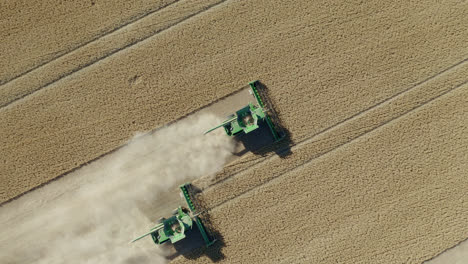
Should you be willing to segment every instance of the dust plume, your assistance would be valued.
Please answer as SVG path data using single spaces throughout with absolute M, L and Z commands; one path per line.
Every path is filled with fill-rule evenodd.
M 21 218 L 12 216 L 7 220 L 3 220 L 2 235 L 0 239 L 0 263 L 165 263 L 165 252 L 148 238 L 129 245 L 128 241 L 149 229 L 157 212 L 147 209 L 157 203 L 161 193 L 169 191 L 175 193 L 177 184 L 205 175 L 210 175 L 221 169 L 233 151 L 234 143 L 220 131 L 204 136 L 203 131 L 220 121 L 212 115 L 204 115 L 197 118 L 185 119 L 151 134 L 138 135 L 124 147 L 102 160 L 91 164 L 80 170 L 82 174 L 88 174 L 73 190 L 59 195 L 46 204 L 42 204 Z M 57 183 L 55 188 L 59 189 L 61 184 Z M 20 199 L 29 199 L 26 195 Z

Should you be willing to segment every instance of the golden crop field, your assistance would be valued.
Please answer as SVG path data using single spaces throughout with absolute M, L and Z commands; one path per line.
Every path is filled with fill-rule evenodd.
M 468 4 L 464 1 L 408 1 L 392 2 L 370 1 L 239 1 L 228 0 L 192 1 L 119 1 L 95 0 L 76 3 L 57 1 L 14 1 L 0 4 L 0 157 L 0 202 L 7 204 L 24 194 L 63 176 L 68 177 L 80 172 L 80 168 L 118 149 L 138 132 L 150 131 L 180 119 L 239 90 L 252 80 L 259 79 L 266 85 L 279 117 L 290 136 L 291 154 L 281 158 L 273 152 L 263 156 L 249 153 L 228 164 L 213 177 L 200 178 L 193 183 L 203 190 L 198 196 L 208 210 L 213 227 L 220 235 L 220 243 L 209 250 L 175 258 L 174 263 L 205 263 L 217 258 L 226 263 L 421 263 L 468 238 L 467 183 L 468 159 Z

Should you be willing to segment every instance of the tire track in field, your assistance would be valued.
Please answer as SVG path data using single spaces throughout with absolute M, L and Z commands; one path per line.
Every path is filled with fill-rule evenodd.
M 252 165 L 234 172 L 204 189 L 201 196 L 204 203 L 211 209 L 220 206 L 288 173 L 297 170 L 313 160 L 333 151 L 401 117 L 467 84 L 466 74 L 468 70 L 467 58 L 448 68 L 385 100 L 342 121 L 337 124 L 301 141 L 293 146 L 293 159 L 281 160 L 278 156 L 272 155 Z M 255 172 L 259 180 L 248 174 Z M 249 179 L 242 185 L 244 176 Z M 273 175 L 269 175 L 272 171 L 278 171 Z M 235 191 L 229 194 L 229 188 Z M 281 166 L 289 162 L 290 164 L 284 167 Z M 221 189 L 226 189 L 224 193 Z
M 82 70 L 87 67 L 95 64 L 111 56 L 135 45 L 170 29 L 229 0 L 213 0 L 209 1 L 200 1 L 199 5 L 191 12 L 188 15 L 183 12 L 175 12 L 168 9 L 183 10 L 190 9 L 190 7 L 195 5 L 190 1 L 178 2 L 168 5 L 163 9 L 151 13 L 137 21 L 126 25 L 116 30 L 109 34 L 102 36 L 95 41 L 86 44 L 34 70 L 2 86 L 0 90 L 0 108 L 6 107 L 29 96 L 42 89 L 47 87 L 56 82 Z M 161 26 L 153 21 L 158 19 L 156 16 L 162 16 L 161 12 L 167 12 L 169 16 L 176 14 L 181 13 L 182 17 L 165 21 L 170 23 Z M 122 39 L 130 39 L 130 42 L 119 43 L 120 46 L 115 47 L 115 44 L 110 47 L 106 47 L 107 43 L 119 42 Z M 80 62 L 74 62 L 75 59 L 91 57 L 90 61 Z M 145 30 L 144 34 L 138 34 L 133 32 Z M 53 75 L 47 79 L 48 74 L 58 72 L 55 76 Z M 89 47 L 92 45 L 104 46 L 96 48 Z M 129 35 L 123 37 L 121 35 Z
M 391 101 L 392 100 L 418 87 L 439 77 L 444 74 L 448 74 L 452 70 L 458 67 L 463 67 L 464 63 L 468 62 L 468 58 L 464 58 L 464 59 L 439 72 L 420 81 L 406 89 L 391 96 L 376 104 L 358 112 L 346 118 L 339 122 L 320 131 L 309 137 L 304 138 L 296 142 L 291 142 L 290 147 L 283 148 L 278 151 L 279 154 L 289 151 L 289 148 L 298 148 L 302 145 L 306 144 L 311 141 L 315 138 L 335 129 L 339 126 L 360 116 L 371 110 Z M 272 159 L 277 156 L 273 154 L 268 155 L 260 157 L 252 156 L 252 159 L 246 160 L 240 160 L 234 164 L 226 166 L 228 168 L 236 166 L 242 163 L 246 164 L 251 163 L 247 166 L 244 166 L 240 168 L 235 168 L 230 171 L 223 170 L 220 174 L 224 174 L 224 176 L 217 181 L 209 185 L 206 189 L 210 188 L 227 180 L 231 177 L 246 171 L 254 166 L 256 167 L 261 165 L 261 163 L 265 162 Z
M 364 113 L 386 103 L 392 99 L 421 85 L 431 80 L 435 79 L 439 76 L 463 64 L 468 61 L 468 58 L 463 60 L 436 74 L 429 77 L 422 81 L 399 93 L 388 98 L 383 101 L 357 113 L 348 118 L 313 135 L 291 144 L 291 147 L 295 149 L 307 144 L 309 142 L 314 143 L 314 139 L 329 132 L 346 123 L 352 119 L 364 114 Z M 264 162 L 268 162 L 278 157 L 273 154 L 269 154 L 271 155 L 259 157 L 253 155 L 250 160 L 240 160 L 234 164 L 227 165 L 226 168 L 236 167 L 231 171 L 227 172 L 226 176 L 205 188 L 202 191 L 208 191 L 213 187 L 220 184 L 233 177 L 242 173 L 246 173 L 249 169 L 260 167 Z M 19 195 L 1 203 L 0 206 L 9 202 L 17 199 L 25 194 L 35 190 L 77 170 L 101 158 L 118 150 L 123 146 L 117 148 L 105 153 L 62 174 L 57 176 L 57 177 Z M 245 89 L 247 87 L 239 87 L 234 91 L 194 111 L 190 112 L 183 116 L 165 125 L 166 126 L 174 123 L 212 105 Z M 248 164 L 252 161 L 251 165 L 239 167 L 237 165 L 244 163 Z M 160 127 L 148 133 L 154 133 L 163 127 Z M 225 171 L 220 174 L 226 173 L 226 169 Z
M 56 53 L 61 55 L 59 55 L 40 64 L 27 70 L 24 72 L 18 75 L 8 79 L 0 81 L 0 85 L 4 85 L 10 82 L 22 77 L 31 72 L 45 65 L 63 57 L 93 42 L 98 40 L 119 30 L 125 27 L 137 22 L 142 19 L 152 14 L 160 11 L 182 0 L 174 0 L 174 1 L 146 12 L 141 15 L 137 15 L 131 18 L 127 21 L 120 25 L 99 35 L 96 36 L 90 40 L 82 43 L 68 50 L 64 53 L 60 54 L 62 51 L 47 53 L 45 55 Z
M 468 81 L 465 82 L 425 102 L 405 112 L 401 115 L 393 118 L 384 122 L 380 125 L 365 132 L 347 142 L 338 145 L 329 150 L 322 153 L 309 159 L 305 162 L 291 169 L 282 172 L 276 175 L 265 181 L 261 185 L 256 185 L 250 189 L 244 191 L 232 198 L 228 200 L 224 201 L 209 208 L 210 211 L 215 208 L 223 205 L 253 191 L 258 188 L 284 176 L 286 176 L 290 173 L 293 173 L 298 170 L 302 168 L 312 161 L 336 150 L 370 133 L 394 121 L 399 119 L 416 110 L 451 92 L 468 84 Z
M 24 195 L 29 193 L 59 179 L 80 169 L 92 163 L 121 149 L 128 145 L 122 145 L 118 147 L 100 155 L 87 162 L 80 164 L 66 172 L 61 174 L 54 178 L 35 187 L 12 198 L 2 202 L 0 202 L 0 207 L 5 204 L 18 199 Z M 247 88 L 245 86 L 239 88 L 228 94 L 215 100 L 208 104 L 184 115 L 151 131 L 148 132 L 149 135 L 153 134 L 162 129 L 178 122 L 197 112 L 207 108 L 218 102 L 236 94 Z

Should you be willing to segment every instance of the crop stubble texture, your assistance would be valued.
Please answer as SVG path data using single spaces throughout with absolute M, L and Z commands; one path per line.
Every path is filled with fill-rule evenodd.
M 0 107 L 3 107 L 30 94 L 103 59 L 117 52 L 136 44 L 153 35 L 168 29 L 213 5 L 222 1 L 220 0 L 194 0 L 190 1 L 179 1 L 171 2 L 156 10 L 146 12 L 142 18 L 126 24 L 107 34 L 102 35 L 95 40 L 75 48 L 70 52 L 56 58 L 1 86 L 0 89 Z
M 295 167 L 261 186 L 239 195 L 240 189 L 217 186 L 213 189 L 217 194 L 225 197 L 232 193 L 238 194 L 210 210 L 212 225 L 218 230 L 222 230 L 222 238 L 226 246 L 221 249 L 227 263 L 413 263 L 419 263 L 456 244 L 468 236 L 467 189 L 468 131 L 468 84 L 465 83 L 405 114 L 303 165 Z M 281 169 L 282 164 L 279 160 L 273 168 L 247 171 L 249 175 L 241 179 L 248 185 L 254 174 L 256 178 L 265 178 Z M 180 258 L 173 263 L 211 262 L 203 256 L 195 260 Z M 210 201 L 216 195 L 202 193 L 200 198 Z M 312 155 L 314 149 L 308 148 Z
M 0 85 L 24 74 L 37 67 L 73 50 L 114 30 L 145 15 L 169 4 L 175 0 L 156 0 L 118 1 L 100 0 L 78 1 L 59 1 L 53 0 L 39 1 L 13 0 L 0 3 L 0 50 L 0 70 Z
M 294 140 L 298 140 L 332 125 L 394 94 L 407 89 L 420 80 L 428 77 L 462 59 L 467 52 L 465 41 L 468 35 L 465 28 L 459 26 L 468 20 L 463 14 L 467 4 L 454 1 L 443 4 L 412 2 L 391 6 L 373 3 L 304 2 L 292 4 L 285 1 L 273 3 L 259 2 L 251 3 L 227 1 L 188 20 L 48 86 L 14 104 L 0 110 L 3 161 L 1 197 L 4 201 L 70 170 L 115 148 L 130 138 L 134 131 L 152 129 L 188 113 L 244 85 L 247 80 L 260 78 L 266 82 L 278 102 L 278 109 Z
M 423 80 L 439 75 L 446 70 L 465 61 L 468 53 L 466 41 L 468 19 L 464 14 L 467 9 L 466 2 L 407 1 L 398 3 L 352 1 L 345 4 L 339 1 L 262 1 L 248 2 L 226 1 L 218 5 L 61 79 L 12 104 L 0 109 L 1 137 L 0 200 L 5 201 L 118 147 L 137 131 L 153 129 L 189 113 L 243 86 L 248 80 L 261 79 L 268 86 L 282 120 L 291 133 L 293 142 L 301 142 L 419 84 Z M 370 219 L 377 215 L 359 211 L 359 200 L 350 200 L 342 206 L 354 206 L 354 217 L 335 218 L 331 228 L 322 222 L 333 217 L 336 208 L 320 208 L 328 203 L 312 204 L 299 195 L 287 204 L 289 195 L 306 186 L 316 188 L 307 192 L 313 196 L 352 179 L 371 184 L 366 173 L 343 179 L 342 167 L 346 160 L 328 157 L 346 152 L 349 146 L 373 147 L 366 144 L 353 143 L 321 158 L 323 174 L 316 174 L 315 163 L 292 173 L 290 189 L 278 192 L 276 183 L 284 176 L 240 197 L 249 210 L 258 212 L 259 217 L 239 219 L 244 214 L 236 215 L 232 221 L 227 218 L 242 208 L 229 201 L 256 182 L 234 185 L 230 188 L 212 187 L 227 191 L 209 201 L 213 205 L 221 205 L 213 210 L 215 222 L 226 234 L 226 253 L 233 262 L 268 252 L 251 250 L 244 256 L 234 253 L 239 249 L 251 247 L 250 240 L 240 241 L 229 229 L 241 234 L 248 227 L 256 228 L 257 240 L 266 241 L 257 245 L 268 248 L 276 245 L 277 257 L 289 250 L 288 244 L 270 237 L 285 237 L 290 242 L 305 237 L 286 234 L 286 229 L 270 235 L 260 224 L 262 214 L 272 213 L 253 208 L 261 199 L 275 208 L 287 206 L 288 212 L 295 216 L 301 208 L 299 201 L 306 203 L 311 213 L 325 217 L 313 221 L 310 227 L 294 217 L 292 234 L 304 232 L 310 240 L 301 246 L 331 252 L 341 245 L 349 252 L 351 244 L 342 244 L 353 240 L 352 234 L 394 222 L 377 221 L 377 225 L 356 219 Z M 389 107 L 390 115 L 382 111 L 348 124 L 344 130 L 335 130 L 338 140 L 324 133 L 322 142 L 312 144 L 312 151 L 300 146 L 295 149 L 298 153 L 283 161 L 293 168 L 371 130 L 364 125 L 375 128 L 420 104 L 413 99 L 405 103 L 406 94 L 397 104 Z M 452 71 L 462 71 L 447 79 L 436 79 L 442 86 L 431 84 L 428 94 L 417 92 L 415 96 L 424 95 L 422 101 L 431 100 L 462 83 L 466 72 L 456 67 Z M 449 246 L 463 234 L 452 232 L 448 231 L 441 243 L 434 243 L 414 259 L 422 259 Z M 89 53 L 90 58 L 71 55 L 71 59 L 93 61 L 106 52 L 105 48 L 129 43 L 113 37 L 101 52 Z M 225 170 L 230 175 L 247 165 L 266 159 L 250 155 Z M 256 175 L 251 180 L 263 184 L 263 164 L 245 173 Z M 8 65 L 1 65 L 2 71 L 9 74 L 27 71 L 32 66 L 19 61 L 17 70 L 7 72 Z M 340 185 L 342 192 L 333 191 L 333 195 L 345 194 L 365 201 L 361 187 L 354 197 Z M 353 162 L 363 167 L 368 166 L 365 154 L 355 157 L 355 149 L 349 157 L 362 158 Z M 271 230 L 278 230 L 278 221 L 290 226 L 284 217 L 271 219 Z M 444 207 L 450 216 L 459 204 L 453 202 Z M 423 192 L 431 197 L 439 192 L 429 186 Z M 46 51 L 54 48 L 46 47 L 33 50 L 49 58 Z M 53 80 L 58 73 L 44 72 L 44 79 Z M 90 36 L 97 31 L 93 28 L 75 36 Z M 423 135 L 414 139 L 415 144 L 427 144 Z M 395 226 L 394 236 L 402 235 L 401 226 Z M 288 258 L 292 261 L 305 254 L 306 250 Z M 369 137 L 385 147 L 382 137 Z M 423 230 L 433 232 L 427 235 L 440 234 L 423 224 Z M 449 143 L 459 140 L 441 134 Z M 402 192 L 383 192 L 394 198 Z M 432 200 L 423 203 L 421 198 L 419 208 L 425 208 Z M 437 116 L 431 119 L 430 123 L 444 121 Z M 457 225 L 464 215 L 450 220 Z M 24 60 L 31 54 L 21 53 L 18 58 Z M 366 238 L 362 233 L 361 245 L 367 245 Z M 269 171 L 282 170 L 280 163 Z M 384 196 L 369 196 L 367 202 Z M 388 209 L 381 214 L 387 216 L 394 211 Z M 35 90 L 27 87 L 17 94 Z M 405 149 L 397 149 L 392 153 L 404 153 Z M 451 230 L 464 230 L 455 224 Z M 453 109 L 451 103 L 441 109 Z M 457 176 L 443 171 L 440 175 Z M 415 255 L 403 253 L 395 257 Z M 460 155 L 451 162 L 457 164 Z M 333 177 L 326 183 L 329 172 Z M 376 252 L 382 244 L 375 244 Z M 377 131 L 388 131 L 390 126 Z M 396 155 L 403 165 L 405 160 Z M 336 259 L 347 258 L 338 254 Z M 354 226 L 350 231 L 340 232 Z
M 205 206 L 213 208 L 243 193 L 261 185 L 291 170 L 325 154 L 365 134 L 386 124 L 399 117 L 424 105 L 441 96 L 454 90 L 467 83 L 468 60 L 450 69 L 450 70 L 420 84 L 411 89 L 369 109 L 345 121 L 311 137 L 295 143 L 292 149 L 292 155 L 285 158 L 281 158 L 277 156 L 271 156 L 259 159 L 254 156 L 248 156 L 242 159 L 235 161 L 218 174 L 216 178 L 210 182 L 206 182 L 203 178 L 196 183 L 204 188 L 203 198 Z M 246 166 L 250 170 L 243 170 Z

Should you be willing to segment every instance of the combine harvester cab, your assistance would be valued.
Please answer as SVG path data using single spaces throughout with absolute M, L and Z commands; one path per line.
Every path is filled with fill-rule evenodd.
M 250 89 L 250 93 L 256 101 L 254 102 L 248 102 L 248 105 L 244 107 L 232 114 L 223 122 L 219 125 L 206 131 L 204 134 L 211 132 L 221 127 L 223 127 L 228 136 L 235 136 L 243 134 L 247 134 L 259 128 L 259 121 L 263 121 L 267 125 L 272 136 L 275 142 L 281 141 L 285 136 L 281 128 L 272 121 L 273 110 L 267 108 L 266 103 L 268 100 L 260 88 L 260 82 L 257 80 L 249 83 Z
M 209 234 L 205 226 L 199 216 L 201 212 L 197 212 L 193 201 L 190 194 L 190 182 L 179 186 L 181 193 L 187 203 L 188 209 L 181 206 L 174 210 L 172 216 L 168 218 L 161 218 L 155 227 L 151 228 L 150 231 L 134 239 L 130 243 L 137 241 L 147 236 L 151 235 L 152 238 L 155 244 L 162 244 L 169 241 L 173 244 L 186 238 L 186 233 L 193 228 L 193 224 L 196 224 L 200 232 L 206 246 L 211 246 L 216 240 L 213 236 Z
M 159 220 L 157 225 L 150 230 L 151 237 L 156 244 L 162 244 L 168 241 L 171 241 L 171 243 L 176 243 L 176 242 L 185 238 L 185 231 L 192 228 L 193 222 L 189 214 L 189 211 L 184 207 L 178 207 L 173 214 L 173 216 L 167 219 L 163 218 Z

